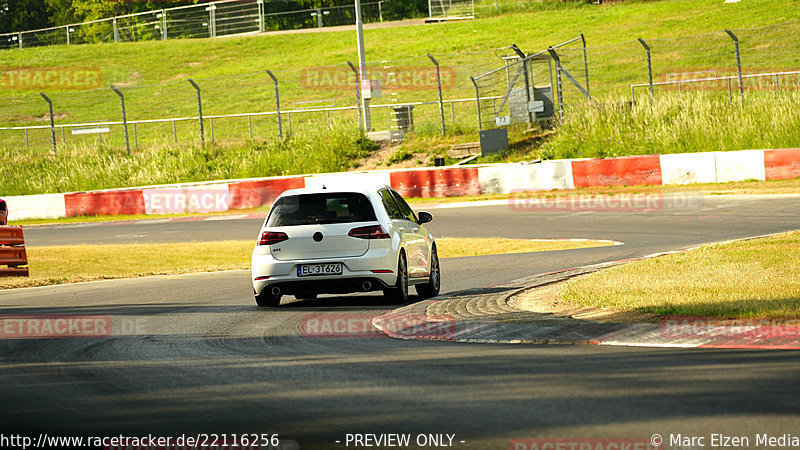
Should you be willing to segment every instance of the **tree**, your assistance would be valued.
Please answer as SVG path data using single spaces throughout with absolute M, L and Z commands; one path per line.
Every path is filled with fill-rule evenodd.
M 0 33 L 7 33 L 49 27 L 46 0 L 0 0 Z

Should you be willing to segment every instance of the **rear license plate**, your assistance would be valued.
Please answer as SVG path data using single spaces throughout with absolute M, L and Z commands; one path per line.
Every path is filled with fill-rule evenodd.
M 297 277 L 323 275 L 342 275 L 342 263 L 329 263 L 327 264 L 315 264 L 299 265 L 297 269 Z

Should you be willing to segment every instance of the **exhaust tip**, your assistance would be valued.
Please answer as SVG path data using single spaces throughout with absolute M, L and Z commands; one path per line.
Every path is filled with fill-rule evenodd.
M 372 288 L 372 283 L 368 281 L 366 281 L 362 283 L 362 290 L 365 291 L 370 291 Z
M 273 287 L 271 290 L 272 295 L 277 296 L 281 294 L 281 289 L 278 287 Z

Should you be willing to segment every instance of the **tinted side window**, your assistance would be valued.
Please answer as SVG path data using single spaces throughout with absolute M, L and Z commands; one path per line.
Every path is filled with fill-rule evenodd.
M 354 193 L 333 193 L 329 194 L 306 194 L 283 197 L 273 206 L 267 221 L 267 226 L 274 227 L 332 223 L 341 223 L 371 221 L 377 221 L 371 202 L 362 194 Z
M 410 207 L 404 199 L 395 191 L 391 191 L 392 195 L 395 199 L 397 203 L 400 208 L 401 213 L 404 218 L 410 221 L 416 222 L 417 220 L 415 215 Z
M 404 216 L 401 210 L 390 191 L 386 190 L 382 190 L 380 193 L 387 213 L 391 219 L 403 219 Z

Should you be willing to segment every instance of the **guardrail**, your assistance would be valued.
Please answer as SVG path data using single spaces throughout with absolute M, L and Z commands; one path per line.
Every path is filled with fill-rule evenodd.
M 26 250 L 24 244 L 24 238 L 22 226 L 0 226 L 0 277 L 15 276 L 20 276 L 29 277 L 29 272 Z

